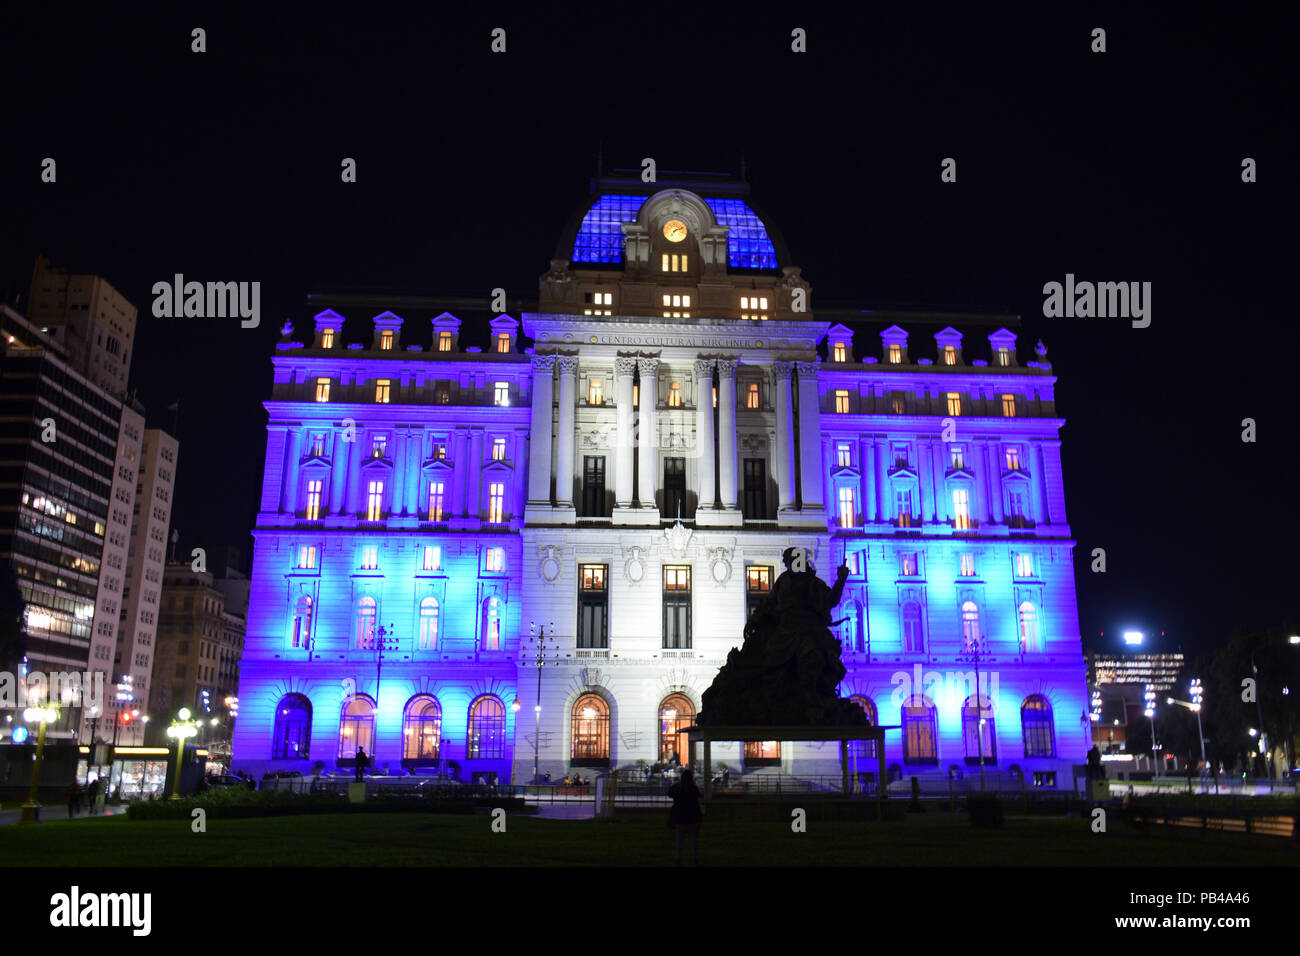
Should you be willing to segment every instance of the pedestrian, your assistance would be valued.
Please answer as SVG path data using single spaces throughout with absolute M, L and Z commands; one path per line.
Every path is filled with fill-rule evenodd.
M 683 834 L 689 839 L 692 853 L 692 863 L 699 865 L 698 848 L 698 836 L 703 816 L 703 809 L 700 803 L 700 793 L 690 769 L 684 769 L 680 780 L 669 788 L 668 794 L 672 801 L 669 817 L 669 825 L 676 828 L 674 864 L 679 865 L 681 861 L 681 849 Z
M 67 806 L 69 819 L 74 818 L 78 809 L 80 801 L 81 789 L 75 779 L 69 786 L 67 790 Z
M 355 782 L 362 782 L 368 762 L 368 756 L 362 747 L 358 746 L 356 753 L 355 764 Z

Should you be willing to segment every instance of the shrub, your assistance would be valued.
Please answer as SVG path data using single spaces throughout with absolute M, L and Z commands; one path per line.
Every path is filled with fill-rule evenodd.
M 128 817 L 133 820 L 190 819 L 193 809 L 200 808 L 205 810 L 209 818 L 226 819 L 284 815 L 288 814 L 341 812 L 349 807 L 345 794 L 324 792 L 305 794 L 282 791 L 251 791 L 241 788 L 224 788 L 177 800 L 166 800 L 132 803 L 128 809 Z

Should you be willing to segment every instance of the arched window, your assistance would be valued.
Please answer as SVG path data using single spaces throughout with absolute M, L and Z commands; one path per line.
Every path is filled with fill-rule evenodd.
M 495 595 L 487 598 L 483 603 L 481 650 L 492 651 L 499 650 L 501 646 L 501 622 L 503 603 L 500 598 Z
M 694 724 L 695 710 L 693 703 L 684 694 L 674 694 L 664 698 L 659 707 L 659 762 L 670 763 L 675 753 L 681 765 L 689 765 L 688 738 L 684 731 Z
M 914 602 L 909 602 L 903 605 L 902 612 L 904 647 L 904 652 L 917 653 L 925 652 L 925 644 L 920 603 Z
M 589 693 L 579 697 L 573 707 L 571 718 L 572 737 L 571 754 L 571 764 L 577 766 L 608 766 L 610 758 L 610 743 L 609 739 L 610 713 L 608 704 L 601 695 Z
M 409 760 L 429 760 L 438 758 L 440 750 L 441 718 L 441 710 L 438 701 L 430 695 L 419 695 L 412 698 L 408 703 L 405 711 L 403 733 L 403 758 Z
M 1039 651 L 1038 642 L 1038 631 L 1036 609 L 1033 603 L 1029 601 L 1020 603 L 1019 610 L 1020 640 L 1022 652 L 1035 652 Z
M 504 756 L 505 725 L 505 709 L 503 704 L 496 696 L 486 695 L 474 700 L 470 706 L 468 724 L 467 755 L 468 759 L 489 758 L 500 758 Z
M 982 706 L 977 708 L 975 695 L 968 697 L 962 707 L 962 725 L 966 764 L 976 766 L 981 765 L 981 754 L 983 765 L 990 766 L 996 763 L 996 739 L 994 717 L 991 701 L 987 695 L 981 694 L 980 698 Z
M 914 695 L 907 700 L 902 708 L 902 725 L 904 749 L 904 763 L 916 765 L 937 765 L 937 736 L 935 707 L 927 697 Z
M 1031 695 L 1023 702 L 1021 712 L 1025 757 L 1037 757 L 1052 758 L 1056 756 L 1055 747 L 1053 713 L 1050 704 L 1043 695 Z
M 878 725 L 878 717 L 874 703 L 864 695 L 853 695 L 848 699 L 859 706 L 866 716 L 868 724 L 872 726 Z M 854 741 L 850 753 L 861 759 L 876 759 L 876 741 Z
M 421 601 L 419 613 L 419 638 L 418 649 L 423 650 L 431 650 L 437 647 L 439 617 L 439 606 L 437 600 L 430 595 Z
M 845 650 L 851 652 L 863 652 L 865 647 L 863 622 L 864 618 L 862 605 L 856 601 L 850 601 L 847 605 L 845 617 L 842 627 L 842 645 Z
M 961 607 L 961 621 L 964 649 L 969 650 L 979 647 L 980 637 L 979 614 L 977 605 L 972 601 L 965 601 Z
M 369 596 L 363 596 L 359 601 L 357 606 L 355 638 L 355 648 L 365 650 L 375 650 L 375 629 L 377 609 L 375 599 Z
M 375 708 L 374 702 L 368 697 L 357 695 L 347 699 L 342 710 L 339 738 L 339 759 L 355 759 L 358 748 L 363 748 L 368 755 L 373 755 L 374 718 Z
M 295 603 L 291 639 L 291 647 L 296 649 L 309 647 L 312 621 L 313 604 L 310 595 L 302 594 Z
M 312 712 L 310 703 L 306 697 L 300 694 L 294 693 L 282 697 L 276 707 L 273 733 L 272 752 L 272 759 L 308 759 L 310 740 Z

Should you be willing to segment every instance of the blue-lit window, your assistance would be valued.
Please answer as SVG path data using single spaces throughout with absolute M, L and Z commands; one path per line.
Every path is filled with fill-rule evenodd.
M 272 759 L 309 759 L 309 753 L 312 712 L 311 705 L 305 696 L 296 693 L 287 695 L 280 700 L 276 707 L 272 743 Z
M 467 759 L 498 758 L 504 757 L 504 748 L 506 727 L 505 710 L 503 703 L 497 697 L 489 695 L 477 698 L 471 705 L 468 720 Z
M 775 269 L 778 265 L 774 247 L 761 220 L 742 199 L 705 199 L 720 225 L 729 226 L 728 237 L 728 265 L 733 268 Z
M 991 765 L 996 763 L 996 740 L 995 725 L 992 704 L 987 695 L 980 694 L 978 706 L 975 695 L 967 698 L 962 708 L 962 722 L 965 760 L 968 765 Z
M 624 195 L 603 195 L 597 199 L 584 216 L 575 239 L 572 262 L 623 263 L 624 239 L 622 224 L 635 221 L 640 209 L 648 197 Z
M 338 759 L 343 760 L 356 759 L 358 749 L 364 750 L 369 754 L 373 753 L 375 706 L 373 700 L 364 696 L 353 696 L 345 703 L 341 713 Z
M 862 759 L 877 759 L 876 741 L 859 740 L 851 742 L 850 749 L 850 755 Z M 867 697 L 860 695 L 853 695 L 848 699 L 859 706 L 865 714 L 867 724 L 871 726 L 878 725 L 877 711 L 873 702 Z
M 902 708 L 902 730 L 905 764 L 937 765 L 937 724 L 935 707 L 928 697 L 913 695 Z
M 1035 757 L 1052 758 L 1056 757 L 1052 709 L 1046 698 L 1040 695 L 1032 695 L 1023 702 L 1021 713 L 1025 757 Z

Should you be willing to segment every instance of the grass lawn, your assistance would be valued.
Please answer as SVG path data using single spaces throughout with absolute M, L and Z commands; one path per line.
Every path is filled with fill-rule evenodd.
M 414 813 L 367 813 L 208 821 L 207 833 L 193 834 L 188 821 L 131 821 L 123 817 L 45 823 L 32 827 L 0 826 L 0 859 L 10 866 L 336 866 L 349 865 L 452 866 L 570 866 L 671 865 L 673 835 L 661 815 L 624 817 L 613 822 L 546 820 L 524 816 L 508 817 L 506 833 L 492 833 L 489 817 Z M 1299 850 L 1289 839 L 1155 828 L 1143 833 L 1113 820 L 1108 834 L 1092 833 L 1085 818 L 1008 817 L 1003 830 L 974 830 L 962 814 L 929 812 L 892 823 L 809 822 L 807 833 L 792 833 L 788 824 L 753 822 L 704 824 L 699 843 L 705 864 L 732 866 L 1032 865 L 1037 866 L 1295 866 Z

